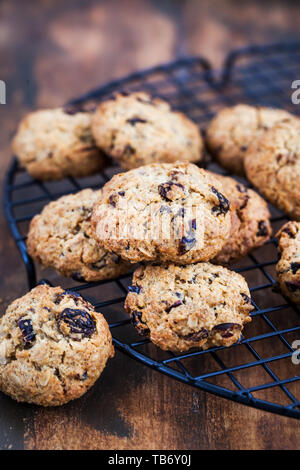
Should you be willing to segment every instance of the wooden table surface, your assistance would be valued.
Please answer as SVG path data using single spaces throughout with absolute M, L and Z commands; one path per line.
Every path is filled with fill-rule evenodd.
M 113 0 L 109 1 L 51 0 L 29 1 L 3 0 L 0 4 L 0 35 L 1 79 L 7 83 L 7 105 L 1 105 L 1 185 L 11 157 L 9 144 L 19 119 L 32 108 L 57 106 L 74 96 L 134 70 L 167 61 L 184 54 L 202 55 L 208 58 L 218 67 L 229 50 L 253 42 L 257 43 L 296 39 L 299 29 L 300 7 L 296 2 L 258 1 L 176 0 Z M 94 388 L 83 398 L 59 409 L 47 409 L 17 404 L 0 393 L 0 449 L 225 449 L 299 449 L 300 428 L 297 421 L 246 407 L 185 386 L 117 353 Z M 24 269 L 5 222 L 1 205 L 0 248 L 0 262 L 2 275 L 0 281 L 1 312 L 15 298 L 25 293 L 27 288 Z

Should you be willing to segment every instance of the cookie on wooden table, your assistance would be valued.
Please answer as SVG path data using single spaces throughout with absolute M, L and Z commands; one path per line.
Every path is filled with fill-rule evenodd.
M 92 305 L 84 300 L 78 293 L 64 290 L 59 287 L 54 288 L 44 285 L 35 288 L 24 296 L 14 301 L 7 309 L 5 314 L 0 320 L 0 390 L 14 399 L 21 402 L 33 403 L 44 406 L 58 406 L 80 397 L 92 386 L 99 377 L 105 366 L 108 359 L 114 355 L 111 335 L 107 324 L 103 316 L 95 311 Z
M 173 264 L 165 266 L 154 266 L 139 267 L 134 273 L 132 286 L 124 304 L 134 325 L 140 334 L 148 336 L 152 342 L 164 350 L 170 350 L 176 352 L 184 352 L 194 348 L 201 348 L 206 349 L 213 346 L 229 346 L 239 340 L 244 324 L 251 321 L 249 314 L 253 308 L 250 297 L 249 289 L 245 280 L 242 276 L 223 267 L 214 265 L 210 263 L 200 263 L 186 266 L 178 266 Z
M 139 92 L 130 94 L 117 94 L 115 98 L 101 103 L 94 114 L 92 121 L 92 132 L 99 147 L 106 153 L 116 159 L 123 168 L 127 170 L 151 163 L 162 162 L 174 162 L 178 160 L 196 162 L 202 159 L 203 142 L 198 126 L 180 112 L 172 111 L 168 103 L 160 99 L 152 98 L 146 93 Z

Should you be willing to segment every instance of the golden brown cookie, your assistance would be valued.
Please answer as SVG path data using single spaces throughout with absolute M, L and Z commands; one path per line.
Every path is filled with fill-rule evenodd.
M 229 202 L 223 194 L 222 185 L 209 173 L 192 164 L 179 162 L 172 164 L 151 164 L 114 176 L 103 188 L 101 196 L 94 206 L 92 220 L 96 237 L 103 248 L 118 255 L 132 263 L 142 261 L 174 262 L 180 264 L 187 264 L 211 259 L 221 250 L 229 236 L 231 223 Z
M 64 196 L 45 206 L 41 214 L 35 216 L 31 222 L 27 242 L 28 251 L 34 260 L 40 263 L 45 267 L 51 267 L 57 270 L 61 275 L 74 278 L 79 281 L 97 281 L 114 278 L 129 271 L 130 265 L 124 261 L 117 255 L 100 248 L 98 244 L 94 239 L 91 224 L 91 215 L 94 202 L 99 198 L 100 192 L 86 189 L 77 193 Z
M 194 162 L 200 161 L 202 157 L 203 141 L 198 126 L 181 113 L 172 111 L 168 103 L 160 99 L 151 98 L 148 94 L 140 92 L 128 95 L 118 94 L 112 99 L 101 103 L 95 113 L 92 120 L 92 132 L 99 147 L 106 153 L 116 159 L 124 169 L 132 169 L 146 164 L 160 162 L 174 162 L 178 160 Z
M 250 145 L 245 157 L 245 168 L 248 179 L 253 183 L 267 200 L 290 216 L 290 217 L 300 222 L 300 119 L 294 119 L 289 121 L 278 124 L 268 131 Z
M 62 108 L 40 110 L 28 114 L 21 122 L 13 142 L 12 148 L 21 163 L 34 178 L 42 180 L 52 180 L 61 179 L 68 176 L 80 177 L 99 172 L 105 166 L 105 158 L 103 153 L 97 148 L 91 132 L 91 113 L 78 111 L 73 107 Z
M 294 302 L 300 305 L 300 222 L 290 221 L 281 228 L 277 234 L 278 242 L 278 246 L 279 260 L 276 266 L 276 270 L 279 282 L 282 292 Z
M 210 263 L 200 263 L 186 266 L 169 265 L 165 266 L 151 266 L 139 267 L 135 272 L 133 278 L 133 286 L 129 287 L 130 291 L 126 298 L 125 305 L 134 325 L 140 334 L 148 336 L 152 342 L 164 350 L 183 352 L 196 347 L 206 349 L 213 346 L 229 346 L 239 340 L 244 324 L 251 321 L 249 314 L 253 308 L 247 283 L 242 276 L 223 267 L 214 265 Z
M 280 121 L 292 118 L 291 114 L 283 110 L 263 107 L 256 107 L 243 104 L 240 104 L 235 106 L 226 108 L 220 111 L 211 122 L 207 130 L 206 141 L 208 148 L 222 166 L 234 173 L 244 175 L 244 157 L 248 147 L 253 140 Z
M 97 380 L 104 368 L 108 359 L 114 355 L 111 335 L 107 324 L 103 316 L 95 311 L 92 305 L 87 302 L 76 292 L 66 291 L 59 287 L 53 288 L 46 285 L 42 285 L 35 288 L 24 296 L 14 301 L 7 309 L 6 313 L 0 320 L 0 390 L 16 400 L 22 402 L 33 403 L 44 406 L 55 406 L 64 404 L 83 395 Z
M 250 251 L 262 245 L 270 238 L 272 231 L 270 220 L 270 214 L 267 203 L 254 191 L 248 188 L 230 177 L 226 177 L 216 174 L 212 175 L 222 183 L 224 193 L 230 202 L 231 212 L 231 232 L 228 240 L 221 250 L 213 260 L 217 264 L 224 264 L 231 263 L 247 255 Z

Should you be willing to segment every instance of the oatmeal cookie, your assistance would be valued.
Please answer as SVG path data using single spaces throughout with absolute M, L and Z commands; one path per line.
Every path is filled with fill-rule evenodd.
M 253 308 L 247 283 L 242 276 L 223 267 L 214 265 L 210 263 L 199 263 L 194 265 L 182 266 L 175 265 L 139 267 L 135 272 L 133 278 L 133 285 L 129 287 L 130 291 L 126 298 L 125 305 L 134 325 L 140 334 L 148 336 L 152 342 L 164 350 L 170 350 L 176 352 L 183 352 L 196 347 L 206 349 L 213 346 L 229 346 L 239 340 L 244 324 L 251 321 L 249 314 Z
M 114 355 L 111 335 L 107 324 L 103 316 L 95 311 L 92 305 L 85 301 L 77 292 L 65 291 L 59 287 L 53 288 L 46 285 L 42 285 L 35 288 L 24 296 L 14 301 L 7 309 L 6 313 L 0 320 L 0 390 L 16 400 L 22 402 L 33 403 L 44 406 L 58 406 L 80 397 L 93 385 L 100 375 L 104 368 L 108 359 Z
M 92 132 L 99 147 L 106 153 L 116 159 L 124 169 L 132 169 L 146 164 L 160 162 L 170 163 L 179 160 L 183 161 L 196 162 L 202 160 L 203 141 L 197 125 L 181 113 L 172 111 L 168 103 L 160 99 L 151 98 L 148 94 L 140 92 L 127 95 L 117 94 L 115 98 L 101 103 L 95 113 L 92 120 Z
M 279 260 L 276 266 L 276 270 L 279 282 L 282 292 L 294 302 L 300 305 L 300 222 L 290 221 L 284 225 L 277 234 L 278 242 L 278 246 Z
M 213 174 L 222 184 L 225 196 L 228 198 L 231 208 L 231 232 L 228 240 L 213 261 L 217 264 L 226 264 L 231 263 L 245 256 L 254 249 L 262 245 L 270 238 L 272 231 L 270 220 L 270 214 L 267 203 L 254 191 L 230 177 L 226 177 L 217 174 Z
M 223 167 L 234 173 L 244 175 L 244 161 L 245 153 L 249 145 L 254 139 L 279 122 L 283 120 L 292 118 L 291 114 L 283 110 L 263 107 L 256 107 L 243 104 L 240 104 L 233 107 L 226 108 L 220 111 L 212 121 L 207 130 L 206 139 L 207 147 Z
M 248 179 L 253 183 L 267 200 L 290 216 L 294 220 L 300 221 L 300 119 L 294 119 L 287 122 L 283 122 L 277 125 L 268 131 L 251 145 L 250 145 L 245 157 L 245 168 Z
M 209 173 L 190 163 L 178 162 L 174 164 L 151 164 L 114 176 L 102 189 L 101 198 L 94 204 L 92 219 L 96 237 L 103 248 L 120 255 L 124 259 L 132 262 L 147 261 L 174 262 L 178 264 L 188 264 L 199 261 L 206 261 L 214 257 L 222 248 L 229 236 L 231 224 L 230 205 L 223 193 L 222 185 Z
M 12 145 L 13 150 L 21 163 L 34 178 L 41 180 L 52 180 L 61 179 L 67 176 L 79 177 L 89 175 L 100 171 L 106 163 L 106 158 L 96 145 L 91 132 L 91 113 L 78 111 L 73 107 L 62 108 L 40 110 L 28 114 L 21 122 Z
M 27 242 L 28 251 L 34 260 L 40 263 L 45 267 L 52 267 L 63 276 L 71 277 L 79 281 L 98 281 L 113 278 L 125 273 L 130 269 L 130 265 L 124 261 L 117 255 L 100 248 L 98 244 L 94 239 L 90 220 L 94 202 L 99 198 L 100 192 L 86 189 L 77 193 L 64 196 L 45 206 L 41 214 L 35 216 L 31 222 Z

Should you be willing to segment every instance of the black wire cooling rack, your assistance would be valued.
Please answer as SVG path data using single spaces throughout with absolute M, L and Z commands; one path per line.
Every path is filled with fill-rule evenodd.
M 30 288 L 36 285 L 37 279 L 46 278 L 49 283 L 78 291 L 95 305 L 96 309 L 102 312 L 108 321 L 113 335 L 115 346 L 123 352 L 160 372 L 198 388 L 241 403 L 295 418 L 300 418 L 300 366 L 294 341 L 300 340 L 300 321 L 299 310 L 278 292 L 275 275 L 276 253 L 276 240 L 272 239 L 268 244 L 258 249 L 233 267 L 238 272 L 242 273 L 247 279 L 255 307 L 250 324 L 246 326 L 243 340 L 229 348 L 215 347 L 205 351 L 195 351 L 178 355 L 161 351 L 147 340 L 141 339 L 131 325 L 123 307 L 131 277 L 124 276 L 112 281 L 83 284 L 60 277 L 51 270 L 41 273 L 39 267 L 35 267 L 26 250 L 26 236 L 30 220 L 45 204 L 65 194 L 78 191 L 86 187 L 101 187 L 119 168 L 110 167 L 100 175 L 79 179 L 68 178 L 58 182 L 40 182 L 32 179 L 14 160 L 7 174 L 4 199 L 6 216 L 13 236 L 23 258 Z M 294 44 L 249 47 L 242 50 L 235 51 L 229 55 L 222 70 L 214 71 L 207 60 L 200 58 L 187 58 L 139 72 L 113 82 L 73 100 L 73 104 L 90 106 L 108 97 L 117 90 L 129 92 L 143 90 L 167 100 L 174 107 L 185 113 L 197 123 L 204 132 L 207 124 L 216 112 L 225 106 L 243 102 L 261 105 L 281 107 L 297 114 L 300 108 L 291 103 L 292 81 L 300 78 L 300 43 Z M 274 233 L 287 220 L 281 213 L 271 208 Z M 216 171 L 223 171 L 211 162 L 208 167 Z

